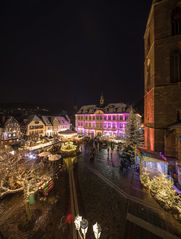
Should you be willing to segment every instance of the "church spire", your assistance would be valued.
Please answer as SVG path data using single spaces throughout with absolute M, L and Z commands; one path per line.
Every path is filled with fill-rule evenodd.
M 101 92 L 100 102 L 100 106 L 103 106 L 104 104 L 104 99 L 103 92 Z

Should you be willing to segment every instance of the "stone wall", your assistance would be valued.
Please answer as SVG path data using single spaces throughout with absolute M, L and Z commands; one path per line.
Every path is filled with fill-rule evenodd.
M 153 148 L 154 151 L 164 151 L 171 154 L 171 150 L 167 150 L 167 146 L 171 148 L 168 143 L 165 143 L 165 136 L 166 130 L 169 126 L 177 121 L 177 113 L 181 106 L 181 82 L 177 83 L 171 83 L 170 64 L 170 55 L 174 50 L 181 51 L 181 35 L 172 36 L 172 25 L 171 18 L 172 12 L 176 5 L 180 0 L 165 0 L 152 4 L 148 20 L 144 37 L 145 45 L 145 94 L 144 110 L 145 112 L 144 118 L 145 130 L 145 147 L 149 150 Z

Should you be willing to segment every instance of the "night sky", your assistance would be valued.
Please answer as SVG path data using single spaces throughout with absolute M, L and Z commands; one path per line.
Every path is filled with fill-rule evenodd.
M 1 85 L 0 102 L 14 102 L 45 103 L 63 105 L 66 107 L 70 107 L 75 104 L 96 104 L 102 90 L 108 103 L 121 101 L 130 103 L 139 101 L 143 96 L 143 36 L 151 1 L 139 0 L 140 1 L 131 0 L 127 1 L 119 0 L 104 1 L 102 0 L 85 0 L 81 2 L 73 0 L 61 1 L 52 1 L 29 0 L 17 1 L 5 1 L 0 7 L 1 14 L 0 19 L 0 41 L 1 45 L 0 60 L 0 77 Z

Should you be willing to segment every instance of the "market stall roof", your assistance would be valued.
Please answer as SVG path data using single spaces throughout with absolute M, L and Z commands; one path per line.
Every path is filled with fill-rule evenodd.
M 51 161 L 56 161 L 60 159 L 61 157 L 62 156 L 58 154 L 52 155 L 52 154 L 48 156 L 48 160 Z
M 151 151 L 143 148 L 137 148 L 137 149 L 141 154 L 144 158 L 151 158 L 149 159 L 154 158 L 156 160 L 167 161 L 167 156 L 166 158 L 162 152 L 159 152 L 161 153 Z
M 66 135 L 77 134 L 77 132 L 72 130 L 68 130 L 70 129 L 63 131 L 59 132 L 60 135 Z
M 45 157 L 51 155 L 51 153 L 46 151 L 44 151 L 40 153 L 37 155 L 40 157 Z
M 168 164 L 168 162 L 167 161 L 160 158 L 161 159 L 149 156 L 143 156 L 143 161 L 152 162 L 159 162 Z

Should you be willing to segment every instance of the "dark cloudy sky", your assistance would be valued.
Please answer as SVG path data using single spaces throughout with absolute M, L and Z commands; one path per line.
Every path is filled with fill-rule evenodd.
M 95 104 L 102 90 L 108 102 L 116 102 L 120 101 L 131 102 L 137 101 L 143 97 L 143 36 L 151 1 L 139 0 L 140 1 L 130 0 L 112 0 L 108 1 L 98 0 L 90 0 L 78 1 L 72 0 L 60 1 L 30 0 L 17 1 L 5 1 L 0 7 L 1 14 L 0 19 L 0 68 L 0 77 L 1 85 L 0 102 L 5 102 L 60 103 L 70 106 L 74 104 Z

